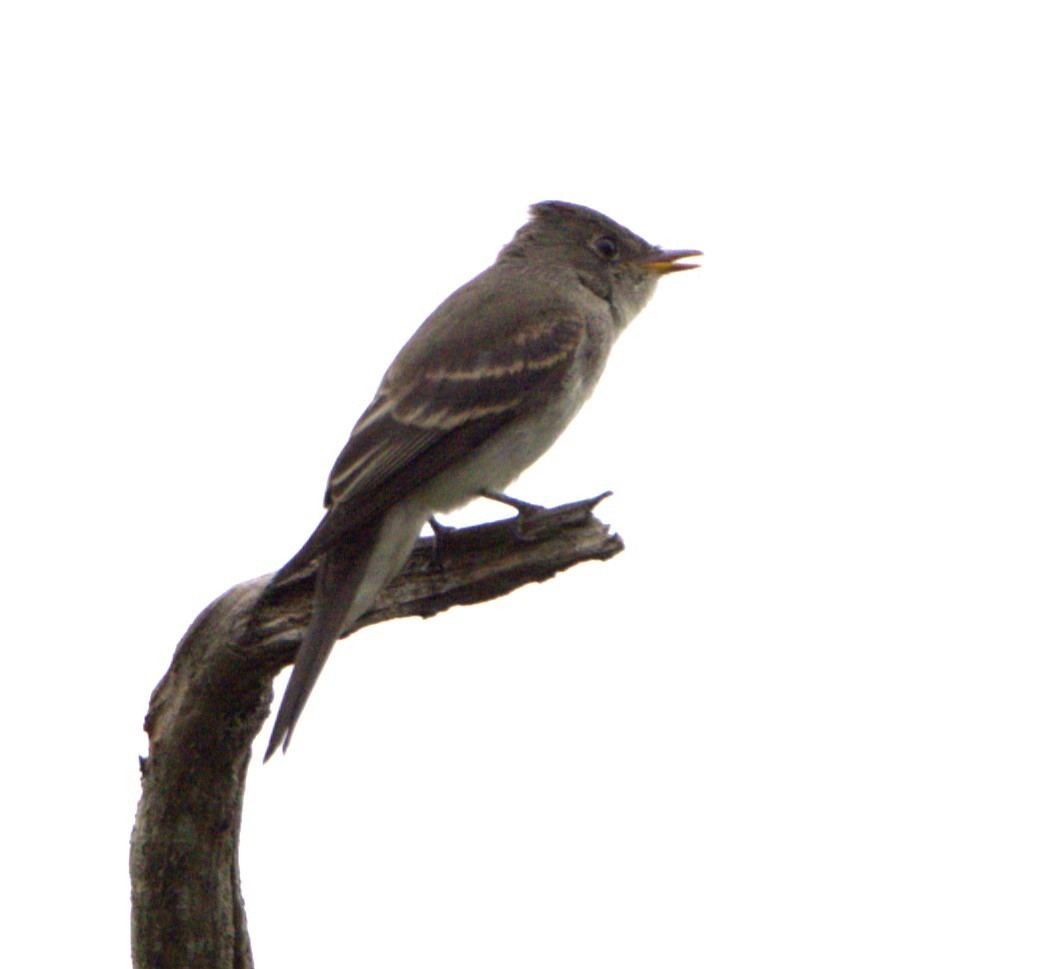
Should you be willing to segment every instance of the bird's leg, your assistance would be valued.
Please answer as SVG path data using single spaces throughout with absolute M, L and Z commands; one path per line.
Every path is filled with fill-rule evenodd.
M 436 571 L 443 571 L 444 566 L 443 557 L 443 544 L 447 536 L 456 531 L 455 527 L 442 524 L 432 515 L 428 520 L 433 533 L 433 543 L 431 555 L 431 568 Z
M 530 520 L 547 511 L 544 506 L 523 501 L 498 492 L 483 489 L 479 494 L 483 497 L 509 506 L 517 510 L 517 517 L 515 523 L 515 528 L 519 538 L 525 538 L 525 527 Z

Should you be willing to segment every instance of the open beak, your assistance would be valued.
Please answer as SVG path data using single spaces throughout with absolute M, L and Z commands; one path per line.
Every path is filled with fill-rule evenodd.
M 659 275 L 699 268 L 696 263 L 680 263 L 679 260 L 702 256 L 702 252 L 698 250 L 666 250 L 659 249 L 638 262 L 646 272 Z

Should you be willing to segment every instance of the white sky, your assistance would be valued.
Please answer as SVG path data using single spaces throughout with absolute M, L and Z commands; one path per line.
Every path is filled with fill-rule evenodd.
M 1050 857 L 1048 322 L 1047 52 L 1037 3 L 667 3 L 653 4 L 9 4 L 0 15 L 0 303 L 5 464 L 2 511 L 7 638 L 3 962 L 17 966 L 127 963 L 128 851 L 148 695 L 195 614 L 233 583 L 279 567 L 317 523 L 327 471 L 392 355 L 442 297 L 488 264 L 537 199 L 561 198 L 596 206 L 656 243 L 706 250 L 703 271 L 669 279 L 617 348 L 601 389 L 571 431 L 513 492 L 549 504 L 614 489 L 601 513 L 627 540 L 627 553 L 492 604 L 370 629 L 337 649 L 285 758 L 251 768 L 242 845 L 244 886 L 257 964 L 373 967 L 1046 966 Z

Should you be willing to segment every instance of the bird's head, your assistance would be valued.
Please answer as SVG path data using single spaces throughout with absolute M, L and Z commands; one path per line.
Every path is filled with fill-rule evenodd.
M 660 277 L 670 273 L 697 268 L 697 263 L 681 261 L 702 255 L 699 250 L 666 250 L 652 244 L 601 213 L 581 205 L 559 201 L 544 201 L 530 207 L 530 221 L 519 230 L 501 254 L 501 258 L 522 260 L 541 269 L 551 266 L 573 270 L 587 287 L 609 302 L 617 318 L 622 319 L 624 325 L 639 312 L 651 296 Z

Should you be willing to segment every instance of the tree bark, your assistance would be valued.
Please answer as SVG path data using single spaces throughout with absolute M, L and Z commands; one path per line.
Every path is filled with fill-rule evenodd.
M 153 692 L 145 722 L 150 754 L 140 760 L 142 791 L 131 840 L 132 956 L 135 969 L 158 969 L 195 967 L 251 969 L 253 963 L 239 876 L 238 847 L 242 807 L 252 743 L 269 714 L 275 675 L 293 660 L 310 613 L 314 576 L 308 569 L 285 587 L 264 595 L 270 575 L 239 584 L 211 603 L 195 620 L 176 649 L 171 665 Z M 535 509 L 511 519 L 442 534 L 437 564 L 433 538 L 421 539 L 401 575 L 382 593 L 374 608 L 345 636 L 366 625 L 407 616 L 429 617 L 455 605 L 467 605 L 496 598 L 528 583 L 543 581 L 580 562 L 608 559 L 624 549 L 622 541 L 591 513 L 604 496 L 551 509 Z

